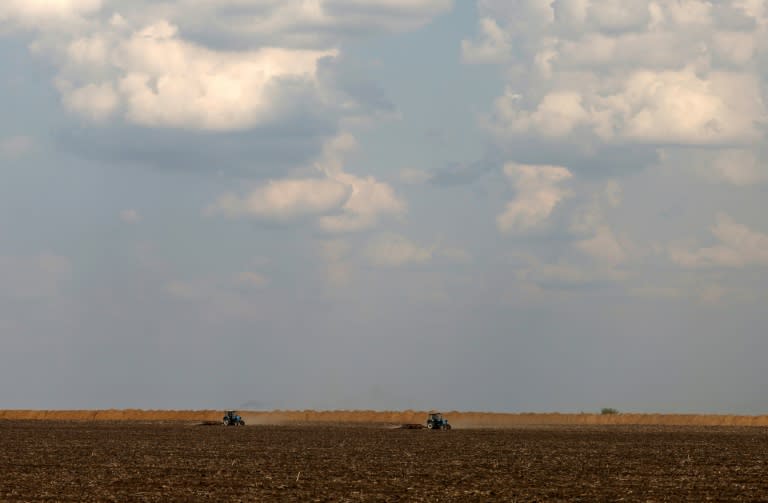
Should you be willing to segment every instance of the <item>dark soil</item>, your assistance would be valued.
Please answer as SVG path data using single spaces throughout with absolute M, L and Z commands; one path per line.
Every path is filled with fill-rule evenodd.
M 551 427 L 498 430 L 463 430 L 441 431 L 310 426 L 296 427 L 250 426 L 235 428 L 178 424 L 0 421 L 0 501 L 441 501 L 768 501 L 768 428 L 643 427 Z

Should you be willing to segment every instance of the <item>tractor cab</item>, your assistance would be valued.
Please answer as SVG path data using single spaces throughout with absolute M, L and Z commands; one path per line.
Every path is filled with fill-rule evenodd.
M 428 416 L 427 423 L 427 429 L 436 429 L 447 430 L 451 429 L 451 426 L 441 413 L 437 412 L 430 412 Z
M 224 425 L 229 426 L 244 426 L 245 424 L 244 420 L 239 416 L 235 410 L 229 410 L 225 412 L 223 419 Z

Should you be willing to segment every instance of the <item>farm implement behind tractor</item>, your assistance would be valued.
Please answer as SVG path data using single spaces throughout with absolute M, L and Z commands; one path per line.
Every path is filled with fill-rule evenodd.
M 414 423 L 404 424 L 400 426 L 400 429 L 419 429 L 440 430 L 450 430 L 451 426 L 448 422 L 448 420 L 443 417 L 441 413 L 437 412 L 430 412 L 426 420 L 426 424 Z

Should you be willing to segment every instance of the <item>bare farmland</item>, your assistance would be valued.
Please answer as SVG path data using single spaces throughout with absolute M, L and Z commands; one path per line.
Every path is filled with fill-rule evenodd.
M 175 423 L 37 421 L 0 421 L 0 501 L 517 501 L 759 501 L 768 493 L 768 428 L 636 426 L 546 426 L 440 432 L 333 426 L 248 426 L 241 428 Z

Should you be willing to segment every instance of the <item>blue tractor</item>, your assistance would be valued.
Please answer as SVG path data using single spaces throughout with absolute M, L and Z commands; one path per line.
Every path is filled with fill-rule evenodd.
M 450 430 L 451 426 L 448 422 L 448 420 L 443 417 L 441 413 L 437 412 L 430 412 L 427 421 L 427 428 L 431 430 Z
M 223 424 L 226 426 L 244 426 L 245 423 L 241 416 L 237 414 L 237 412 L 233 410 L 227 410 L 223 418 Z

